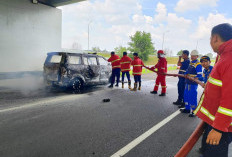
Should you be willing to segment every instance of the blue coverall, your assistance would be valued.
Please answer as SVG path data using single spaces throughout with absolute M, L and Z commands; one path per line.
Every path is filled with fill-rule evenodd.
M 187 79 L 186 78 L 186 82 L 184 94 L 185 109 L 187 110 L 194 111 L 197 106 L 197 92 L 198 84 L 194 82 Z M 185 74 L 189 75 L 188 76 L 200 78 L 202 77 L 202 67 L 201 63 L 197 60 L 194 60 L 193 62 L 192 60 Z

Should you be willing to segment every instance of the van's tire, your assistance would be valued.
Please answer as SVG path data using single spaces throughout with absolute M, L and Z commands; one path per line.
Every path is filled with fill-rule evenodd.
M 74 93 L 80 93 L 81 91 L 82 89 L 83 91 L 83 81 L 79 78 L 75 78 L 72 82 L 72 89 Z

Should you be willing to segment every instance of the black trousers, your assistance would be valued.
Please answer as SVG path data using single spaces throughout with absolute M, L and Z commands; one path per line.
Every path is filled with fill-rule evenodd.
M 212 129 L 213 128 L 209 125 L 207 125 L 203 135 L 202 142 L 202 147 L 203 157 L 228 157 L 228 149 L 230 142 L 231 144 L 232 138 L 232 133 L 230 132 L 223 132 L 222 135 L 221 139 L 219 143 L 219 145 L 211 145 L 206 143 L 207 137 L 209 133 Z
M 112 86 L 115 82 L 115 76 L 117 78 L 116 82 L 118 85 L 120 78 L 120 68 L 115 68 L 117 69 L 112 69 L 112 75 L 111 84 Z
M 141 75 L 134 75 L 134 80 L 136 84 L 137 82 L 141 83 Z
M 185 79 L 183 78 L 179 78 L 178 85 L 177 84 L 178 88 L 178 100 L 180 101 L 184 101 L 184 97 L 185 83 Z

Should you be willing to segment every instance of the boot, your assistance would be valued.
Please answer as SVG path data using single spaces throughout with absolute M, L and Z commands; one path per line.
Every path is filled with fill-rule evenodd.
M 160 94 L 158 95 L 160 96 L 166 96 L 166 93 L 162 93 Z
M 122 81 L 122 88 L 124 88 L 124 83 Z
M 113 84 L 112 83 L 109 87 L 108 85 L 109 88 L 113 88 Z
M 181 105 L 182 103 L 183 102 L 178 99 L 176 102 L 173 102 L 174 105 Z
M 130 90 L 133 91 L 137 91 L 137 83 L 134 83 L 134 88 Z
M 152 91 L 149 93 L 153 94 L 157 94 L 157 91 Z
M 119 87 L 118 82 L 115 86 L 115 87 Z
M 128 88 L 131 89 L 131 81 L 128 81 Z
M 139 82 L 139 85 L 138 90 L 141 90 L 141 82 Z

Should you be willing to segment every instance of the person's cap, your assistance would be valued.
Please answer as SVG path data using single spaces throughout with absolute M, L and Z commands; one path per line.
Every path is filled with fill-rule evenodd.
M 160 54 L 164 54 L 164 51 L 162 50 L 158 50 L 158 52 L 156 53 Z
M 210 57 L 208 56 L 202 56 L 200 60 L 200 62 L 206 61 L 210 61 Z
M 192 52 L 191 50 L 191 55 L 194 56 L 198 56 L 199 54 L 197 50 L 193 50 Z
M 114 55 L 116 53 L 113 51 L 112 50 L 111 55 Z

